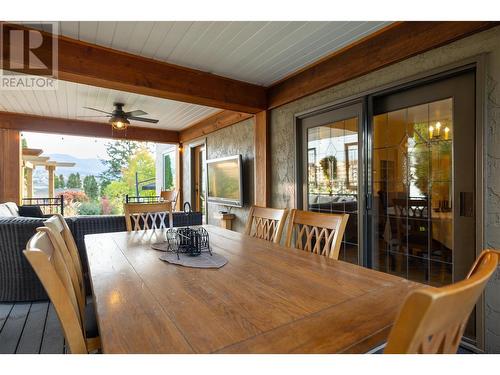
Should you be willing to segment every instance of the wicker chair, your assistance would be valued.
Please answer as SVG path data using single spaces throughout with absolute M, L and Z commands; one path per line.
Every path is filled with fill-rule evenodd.
M 44 226 L 43 222 L 47 218 L 9 217 L 0 217 L 0 302 L 24 302 L 42 300 L 47 300 L 48 296 L 32 268 L 22 253 L 28 241 L 36 232 L 36 228 Z M 108 216 L 81 216 L 66 218 L 65 219 L 74 237 L 82 263 L 85 280 L 85 290 L 90 294 L 91 288 L 88 277 L 88 266 L 85 248 L 84 235 L 91 234 L 126 231 L 125 216 L 110 215 Z M 194 212 L 187 215 L 182 212 L 174 212 L 173 217 L 173 223 L 174 227 L 190 225 L 200 225 L 202 221 L 201 213 Z

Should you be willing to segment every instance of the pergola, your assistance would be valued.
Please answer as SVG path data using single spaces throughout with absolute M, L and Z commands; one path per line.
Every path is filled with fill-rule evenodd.
M 26 198 L 33 198 L 33 171 L 37 166 L 39 167 L 43 166 L 48 172 L 48 198 L 54 198 L 55 192 L 55 187 L 54 183 L 56 167 L 72 167 L 76 164 L 72 162 L 61 162 L 50 160 L 50 157 L 42 156 L 43 150 L 40 149 L 24 148 L 22 150 L 22 163 L 24 174 L 26 181 Z

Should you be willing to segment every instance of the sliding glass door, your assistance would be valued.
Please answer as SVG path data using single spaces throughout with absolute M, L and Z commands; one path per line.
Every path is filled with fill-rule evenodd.
M 300 117 L 297 122 L 298 181 L 297 207 L 309 211 L 327 213 L 346 213 L 350 214 L 339 259 L 359 264 L 425 284 L 441 286 L 463 279 L 475 259 L 476 244 L 475 221 L 476 180 L 475 161 L 475 71 L 467 71 L 418 84 L 413 84 L 368 96 L 358 103 L 318 111 Z M 474 313 L 465 335 L 474 341 L 476 335 Z
M 372 267 L 381 271 L 397 275 L 414 281 L 439 287 L 464 279 L 475 258 L 475 73 L 469 72 L 424 85 L 373 97 L 373 115 L 371 119 L 370 146 L 369 193 L 371 205 L 367 211 L 371 224 L 371 233 L 369 245 Z M 475 335 L 474 324 L 470 323 L 466 333 L 472 339 Z

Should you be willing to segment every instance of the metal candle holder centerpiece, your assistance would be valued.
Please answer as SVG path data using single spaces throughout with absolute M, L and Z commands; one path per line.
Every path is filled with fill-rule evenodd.
M 184 253 L 190 256 L 198 256 L 203 252 L 208 252 L 212 257 L 212 254 L 209 243 L 209 233 L 203 228 L 190 228 L 189 226 L 175 229 L 171 228 L 166 231 L 166 237 L 169 251 L 175 252 L 179 260 L 180 258 L 179 253 Z M 189 202 L 184 202 L 184 212 L 187 216 L 192 210 Z

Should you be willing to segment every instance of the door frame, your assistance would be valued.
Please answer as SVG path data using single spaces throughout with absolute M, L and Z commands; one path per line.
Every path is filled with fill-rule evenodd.
M 476 196 L 475 205 L 476 219 L 475 228 L 476 232 L 475 251 L 477 257 L 485 247 L 486 206 L 487 188 L 485 181 L 486 177 L 487 154 L 482 152 L 486 144 L 487 116 L 486 101 L 487 95 L 486 88 L 486 69 L 487 53 L 476 55 L 447 64 L 382 85 L 377 86 L 350 96 L 343 98 L 294 114 L 294 138 L 296 154 L 295 167 L 296 188 L 295 197 L 295 207 L 300 208 L 302 203 L 301 184 L 302 180 L 301 169 L 300 151 L 301 133 L 297 130 L 302 118 L 332 110 L 358 102 L 363 102 L 363 118 L 361 122 L 362 130 L 360 135 L 363 139 L 362 145 L 365 163 L 370 163 L 367 150 L 371 149 L 371 144 L 369 144 L 368 125 L 372 109 L 368 100 L 369 96 L 385 93 L 424 84 L 435 80 L 439 80 L 466 70 L 475 69 L 475 103 L 476 107 L 475 116 L 475 132 L 476 136 L 475 149 L 475 186 Z M 472 349 L 478 351 L 485 351 L 485 304 L 484 292 L 476 306 L 476 341 Z M 368 184 L 367 173 L 364 173 L 364 190 L 360 197 L 364 201 L 358 205 L 359 215 L 367 219 L 366 210 L 371 203 L 370 198 L 365 195 Z M 363 252 L 363 266 L 370 266 L 367 251 L 367 236 L 365 236 L 362 246 Z M 368 227 L 366 222 L 363 222 L 362 233 Z
M 208 139 L 204 138 L 193 142 L 189 144 L 189 151 L 190 173 L 190 194 L 192 209 L 195 210 L 195 207 L 193 207 L 193 203 L 195 203 L 196 199 L 196 193 L 194 187 L 196 176 L 196 169 L 194 165 L 195 161 L 195 151 L 197 147 L 202 146 L 206 147 L 204 151 L 206 161 L 208 153 L 207 150 L 207 140 Z M 208 220 L 208 206 L 206 198 L 205 200 L 205 216 L 207 222 Z M 205 184 L 207 179 L 205 174 Z

